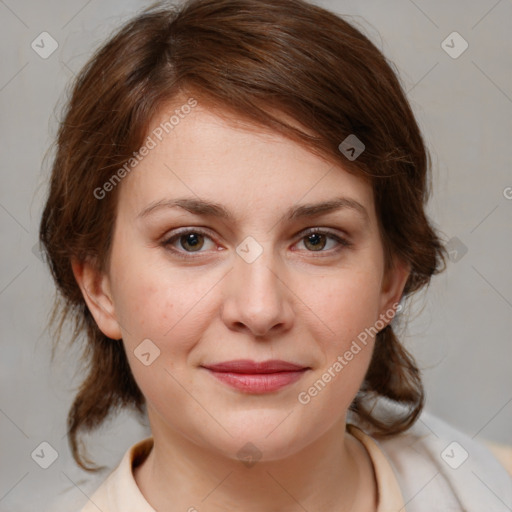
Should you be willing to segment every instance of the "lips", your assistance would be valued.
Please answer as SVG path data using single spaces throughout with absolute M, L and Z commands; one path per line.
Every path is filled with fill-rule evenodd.
M 241 392 L 255 394 L 261 394 L 276 391 L 295 382 L 300 379 L 309 368 L 282 360 L 270 360 L 259 362 L 248 360 L 233 360 L 224 362 L 202 366 L 214 377 L 219 381 Z
M 289 371 L 299 371 L 307 368 L 290 362 L 279 360 L 270 360 L 259 362 L 248 360 L 233 360 L 209 365 L 205 365 L 205 367 L 211 370 L 219 372 L 239 373 L 244 374 L 264 374 Z

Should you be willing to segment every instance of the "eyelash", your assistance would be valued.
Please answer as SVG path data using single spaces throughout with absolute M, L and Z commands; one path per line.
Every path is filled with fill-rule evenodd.
M 170 250 L 183 259 L 191 259 L 196 257 L 195 252 L 199 255 L 204 251 L 189 252 L 175 249 L 176 248 L 171 247 L 174 242 L 183 236 L 189 234 L 199 234 L 212 239 L 209 233 L 199 228 L 192 229 L 189 227 L 175 233 L 170 237 L 161 242 L 163 247 Z M 340 244 L 336 249 L 326 251 L 322 250 L 316 251 L 306 251 L 312 253 L 314 252 L 336 254 L 346 248 L 350 248 L 353 244 L 345 238 L 320 228 L 311 228 L 301 233 L 299 241 L 300 241 L 312 234 L 317 234 L 324 235 L 333 240 L 334 240 Z M 322 256 L 313 256 L 316 257 L 324 257 Z

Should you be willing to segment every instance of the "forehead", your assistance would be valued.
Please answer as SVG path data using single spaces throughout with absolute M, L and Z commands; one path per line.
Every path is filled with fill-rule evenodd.
M 181 108 L 188 101 L 184 98 L 162 107 L 152 119 L 145 141 L 151 140 L 151 148 L 123 181 L 120 202 L 133 212 L 159 200 L 167 200 L 183 196 L 199 198 L 231 206 L 246 215 L 266 209 L 276 212 L 293 204 L 323 201 L 343 196 L 365 205 L 370 217 L 374 212 L 371 185 L 362 178 L 346 171 L 340 164 L 335 164 L 313 153 L 307 148 L 268 128 L 262 127 L 227 112 L 212 109 L 199 103 L 191 109 Z

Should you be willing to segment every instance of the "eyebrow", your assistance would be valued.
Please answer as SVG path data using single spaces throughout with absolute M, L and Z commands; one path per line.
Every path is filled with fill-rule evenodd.
M 163 199 L 152 203 L 143 209 L 137 216 L 137 218 L 145 217 L 158 210 L 179 207 L 193 214 L 205 216 L 211 216 L 233 221 L 235 217 L 225 207 L 215 202 L 194 198 L 187 198 L 185 197 L 168 200 Z M 349 209 L 359 214 L 366 223 L 369 222 L 369 216 L 365 207 L 360 203 L 352 198 L 344 197 L 338 197 L 327 201 L 293 206 L 286 211 L 284 216 L 286 220 L 290 221 L 298 219 L 314 217 L 333 212 L 342 209 Z

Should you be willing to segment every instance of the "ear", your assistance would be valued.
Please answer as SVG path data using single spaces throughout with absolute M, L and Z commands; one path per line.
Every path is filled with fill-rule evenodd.
M 389 323 L 396 312 L 395 304 L 399 303 L 405 286 L 411 271 L 410 265 L 397 257 L 393 257 L 393 262 L 392 266 L 383 277 L 381 290 L 380 313 L 380 317 Z M 393 310 L 393 315 L 389 314 Z
M 112 339 L 122 339 L 121 329 L 118 321 L 116 317 L 114 305 L 112 297 L 109 278 L 106 274 L 98 270 L 96 266 L 90 261 L 82 261 L 73 260 L 71 264 L 74 276 L 80 288 L 89 310 L 93 316 L 100 330 L 108 337 Z

